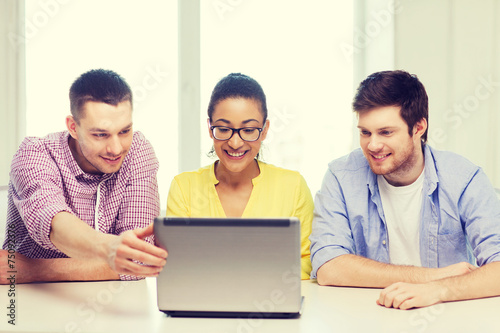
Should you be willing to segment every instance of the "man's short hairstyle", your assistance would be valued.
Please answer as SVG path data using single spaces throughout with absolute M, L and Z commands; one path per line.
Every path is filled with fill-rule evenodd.
M 415 124 L 423 118 L 428 122 L 428 97 L 423 85 L 416 76 L 401 70 L 383 71 L 374 73 L 368 76 L 359 86 L 353 102 L 353 110 L 358 113 L 376 108 L 390 106 L 396 106 L 401 107 L 400 115 L 408 126 L 408 130 L 411 137 Z M 421 138 L 424 143 L 427 141 L 428 128 L 424 133 Z
M 89 101 L 106 103 L 115 106 L 124 101 L 129 101 L 132 105 L 132 92 L 129 86 L 121 76 L 110 70 L 98 69 L 94 69 L 83 74 L 74 81 L 70 89 L 69 93 L 71 114 L 77 123 L 83 116 L 82 111 L 85 103 Z
M 263 122 L 265 123 L 268 114 L 266 101 L 266 97 L 262 88 L 258 82 L 249 76 L 239 73 L 231 73 L 220 80 L 213 89 L 208 108 L 208 116 L 211 122 L 212 120 L 212 116 L 216 106 L 221 101 L 230 98 L 240 98 L 240 97 L 254 100 L 260 103 L 261 111 L 263 115 Z

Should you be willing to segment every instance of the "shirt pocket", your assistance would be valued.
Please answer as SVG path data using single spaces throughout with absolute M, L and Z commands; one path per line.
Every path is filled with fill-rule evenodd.
M 442 267 L 461 262 L 468 262 L 466 239 L 465 233 L 461 230 L 454 230 L 453 232 L 444 234 L 438 234 L 437 243 L 438 247 L 437 251 L 439 260 L 439 267 Z

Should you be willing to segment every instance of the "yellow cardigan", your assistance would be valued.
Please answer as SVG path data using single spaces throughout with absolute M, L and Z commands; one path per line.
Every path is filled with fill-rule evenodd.
M 259 161 L 260 174 L 252 180 L 253 184 L 252 192 L 242 217 L 298 217 L 301 223 L 301 279 L 308 279 L 311 269 L 309 236 L 311 232 L 314 205 L 310 191 L 303 177 L 297 172 L 281 168 Z M 226 217 L 225 213 L 219 199 L 215 186 L 218 182 L 215 176 L 215 163 L 194 171 L 181 173 L 172 180 L 167 201 L 167 216 L 194 217 Z

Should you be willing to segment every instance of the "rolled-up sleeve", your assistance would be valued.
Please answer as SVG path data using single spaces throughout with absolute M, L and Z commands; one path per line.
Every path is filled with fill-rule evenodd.
M 316 278 L 317 270 L 324 264 L 334 258 L 344 254 L 355 253 L 355 247 L 349 222 L 345 200 L 338 180 L 332 171 L 328 169 L 324 177 L 321 189 L 316 193 L 312 232 L 310 237 L 311 245 L 311 257 L 312 267 L 311 278 Z
M 62 179 L 58 168 L 56 164 L 47 154 L 42 146 L 32 145 L 27 146 L 26 143 L 28 139 L 26 139 L 14 157 L 11 166 L 10 181 L 12 200 L 20 215 L 25 225 L 30 237 L 43 248 L 51 250 L 57 250 L 50 239 L 51 222 L 54 216 L 60 212 L 65 211 L 73 214 L 72 210 L 66 203 L 63 187 Z
M 471 179 L 459 200 L 459 207 L 461 218 L 464 222 L 465 226 L 465 230 L 470 242 L 475 257 L 479 266 L 495 261 L 500 261 L 500 202 L 491 183 L 482 169 L 478 169 Z

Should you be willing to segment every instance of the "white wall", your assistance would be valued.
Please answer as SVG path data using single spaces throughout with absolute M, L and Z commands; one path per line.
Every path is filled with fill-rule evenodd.
M 10 168 L 10 161 L 25 133 L 25 122 L 24 67 L 24 43 L 16 43 L 17 36 L 21 35 L 23 28 L 19 18 L 24 16 L 24 5 L 23 1 L 10 0 L 0 1 L 0 36 L 3 36 L 0 40 L 0 134 L 0 187 L 8 185 L 8 176 Z
M 395 68 L 406 70 L 417 75 L 425 86 L 429 96 L 429 142 L 436 148 L 457 152 L 483 168 L 496 187 L 500 187 L 500 136 L 498 132 L 500 100 L 500 2 L 495 0 L 472 1 L 468 0 L 440 1 L 426 0 L 400 0 L 401 11 L 395 16 Z

